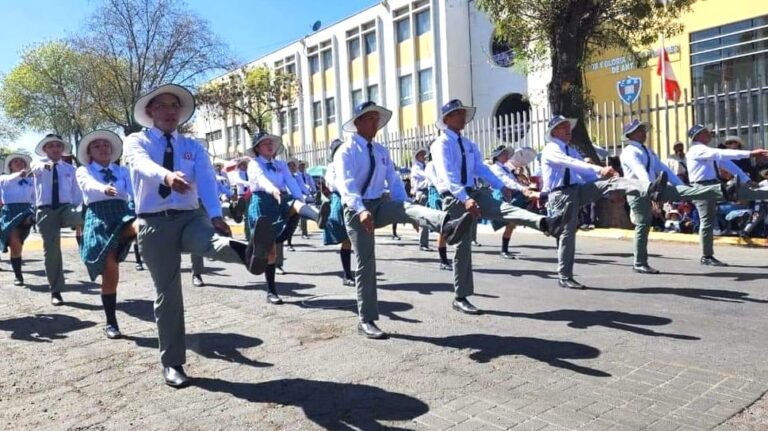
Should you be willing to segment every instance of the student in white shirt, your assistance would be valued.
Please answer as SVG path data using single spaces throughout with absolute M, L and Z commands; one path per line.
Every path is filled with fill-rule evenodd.
M 101 275 L 101 298 L 106 318 L 105 334 L 110 340 L 122 337 L 116 317 L 116 293 L 119 280 L 119 263 L 124 260 L 130 249 L 130 244 L 136 236 L 136 229 L 134 225 L 136 218 L 135 212 L 129 208 L 129 201 L 133 199 L 129 170 L 116 164 L 122 153 L 122 141 L 115 133 L 104 130 L 99 130 L 90 133 L 83 137 L 78 146 L 78 159 L 83 165 L 77 168 L 76 176 L 86 207 L 83 231 L 83 244 L 80 250 L 80 257 L 86 266 L 91 282 Z
M 427 206 L 429 187 L 429 181 L 426 176 L 425 172 L 426 164 L 426 158 L 429 152 L 428 148 L 418 148 L 413 155 L 413 162 L 410 169 L 410 177 L 412 194 L 414 197 L 414 202 L 420 205 Z M 425 229 L 420 231 L 419 247 L 421 251 L 432 251 L 429 246 L 429 230 Z
M 61 228 L 66 227 L 78 229 L 82 226 L 82 217 L 78 208 L 82 202 L 82 196 L 75 179 L 75 167 L 62 160 L 64 154 L 71 152 L 71 145 L 55 134 L 49 134 L 38 143 L 35 153 L 43 159 L 32 163 L 31 168 L 35 187 L 36 219 L 43 242 L 46 277 L 51 289 L 51 304 L 58 307 L 64 303 L 61 294 L 65 286 L 60 241 Z
M 294 173 L 294 176 L 304 191 L 305 197 L 305 201 L 310 204 L 315 202 L 315 198 L 317 189 L 314 178 L 306 172 L 306 162 L 302 161 L 298 161 L 297 166 L 297 172 Z M 300 222 L 300 227 L 302 234 L 302 239 L 309 239 L 309 234 L 306 219 L 301 217 Z
M 326 197 L 330 205 L 330 209 L 328 219 L 324 230 L 323 245 L 330 245 L 340 244 L 340 256 L 343 272 L 342 285 L 347 286 L 355 286 L 354 278 L 351 268 L 351 251 L 352 245 L 346 230 L 346 226 L 344 220 L 344 215 L 343 206 L 336 182 L 337 177 L 335 168 L 334 157 L 338 149 L 343 143 L 339 138 L 331 142 L 329 149 L 328 165 L 325 175 Z
M 4 175 L 0 176 L 0 200 L 3 204 L 0 214 L 0 252 L 10 248 L 10 261 L 15 277 L 14 286 L 24 286 L 24 281 L 22 270 L 22 254 L 24 241 L 28 236 L 31 228 L 34 223 L 34 193 L 33 180 L 28 176 L 31 158 L 25 154 L 11 153 L 5 159 Z

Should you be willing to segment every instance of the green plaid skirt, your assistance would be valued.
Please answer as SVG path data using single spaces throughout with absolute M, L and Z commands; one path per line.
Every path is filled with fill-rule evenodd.
M 120 199 L 110 199 L 89 204 L 85 213 L 82 246 L 80 250 L 81 259 L 87 268 L 91 281 L 95 280 L 103 271 L 106 257 L 111 250 L 117 249 L 118 262 L 122 262 L 128 253 L 130 244 L 120 244 L 120 237 L 125 226 L 136 219 L 135 212 L 129 208 L 127 201 Z
M 5 251 L 7 247 L 10 234 L 23 221 L 29 216 L 34 214 L 32 205 L 28 203 L 13 203 L 9 204 L 5 204 L 0 211 L 0 250 Z M 20 229 L 22 244 L 28 236 L 30 231 L 30 227 Z

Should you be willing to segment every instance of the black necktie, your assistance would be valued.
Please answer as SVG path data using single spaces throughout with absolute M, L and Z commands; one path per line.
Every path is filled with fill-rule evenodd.
M 645 145 L 640 144 L 640 146 L 643 150 L 645 152 L 646 158 L 645 168 L 648 173 L 651 174 L 650 168 L 651 164 L 651 157 L 649 152 Z
M 571 185 L 571 181 L 570 168 L 566 168 L 565 170 L 563 184 L 564 187 L 567 187 Z M 570 156 L 569 151 L 569 146 L 565 144 L 565 152 L 566 156 Z
M 715 173 L 715 179 L 719 180 L 721 179 L 720 176 L 719 168 L 717 162 L 713 160 L 713 165 Z
M 373 150 L 373 146 L 370 141 L 367 145 L 369 156 L 369 171 L 361 192 L 361 197 L 364 196 L 369 186 L 374 174 L 375 166 L 375 159 Z
M 174 163 L 173 156 L 174 156 L 172 144 L 172 134 L 164 134 L 167 144 L 164 152 L 163 161 L 163 167 L 168 170 L 172 172 L 174 171 Z M 158 192 L 162 199 L 168 198 L 171 192 L 171 188 L 164 184 L 160 184 Z
M 467 182 L 467 164 L 465 150 L 461 137 L 458 137 L 458 142 L 460 149 L 462 161 L 461 172 L 461 180 L 462 186 L 465 186 Z
M 276 167 L 275 169 L 273 162 L 267 162 L 266 165 L 268 170 L 271 171 L 276 171 Z
M 54 210 L 59 206 L 60 202 L 59 191 L 59 181 L 57 167 L 57 163 L 54 163 L 52 170 L 52 189 L 51 206 Z
M 100 170 L 103 176 L 103 181 L 110 183 L 111 183 L 117 180 L 117 179 L 113 174 L 111 170 L 112 169 L 105 168 Z

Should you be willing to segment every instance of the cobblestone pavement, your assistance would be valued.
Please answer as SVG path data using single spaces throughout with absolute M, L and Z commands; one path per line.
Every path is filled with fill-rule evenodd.
M 0 274 L 0 429 L 370 429 L 385 428 L 432 430 L 513 429 L 517 430 L 610 429 L 690 430 L 714 428 L 756 401 L 768 388 L 768 367 L 764 358 L 768 342 L 766 250 L 720 247 L 717 256 L 733 264 L 727 268 L 701 268 L 696 245 L 653 243 L 651 262 L 665 273 L 656 277 L 631 273 L 630 241 L 579 238 L 576 278 L 592 287 L 582 292 L 556 288 L 553 241 L 534 234 L 516 234 L 511 242 L 521 259 L 510 261 L 497 257 L 497 235 L 480 235 L 485 246 L 475 250 L 476 305 L 485 310 L 482 316 L 465 316 L 451 310 L 451 273 L 437 270 L 437 253 L 419 252 L 414 233 L 403 227 L 405 239 L 396 242 L 383 235 L 378 237 L 380 326 L 392 336 L 386 341 L 367 340 L 357 335 L 353 290 L 340 284 L 337 248 L 320 246 L 317 233 L 308 241 L 297 240 L 297 251 L 287 253 L 286 276 L 278 276 L 278 289 L 287 302 L 281 306 L 267 305 L 262 280 L 235 266 L 207 261 L 206 287 L 194 288 L 185 258 L 184 274 L 189 374 L 197 380 L 193 387 L 177 391 L 162 385 L 152 307 L 155 295 L 147 272 L 136 272 L 132 259 L 122 265 L 118 318 L 126 339 L 111 341 L 104 337 L 98 285 L 90 283 L 71 240 L 64 241 L 68 286 L 63 307 L 50 307 L 38 238 L 30 238 L 26 255 L 27 287 L 13 287 L 9 265 L 4 260 Z

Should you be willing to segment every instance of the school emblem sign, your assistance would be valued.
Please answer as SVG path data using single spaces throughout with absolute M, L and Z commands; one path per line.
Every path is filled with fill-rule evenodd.
M 625 103 L 630 105 L 634 103 L 639 99 L 642 86 L 642 79 L 639 77 L 635 77 L 627 76 L 627 78 L 617 81 L 617 89 L 620 99 Z

